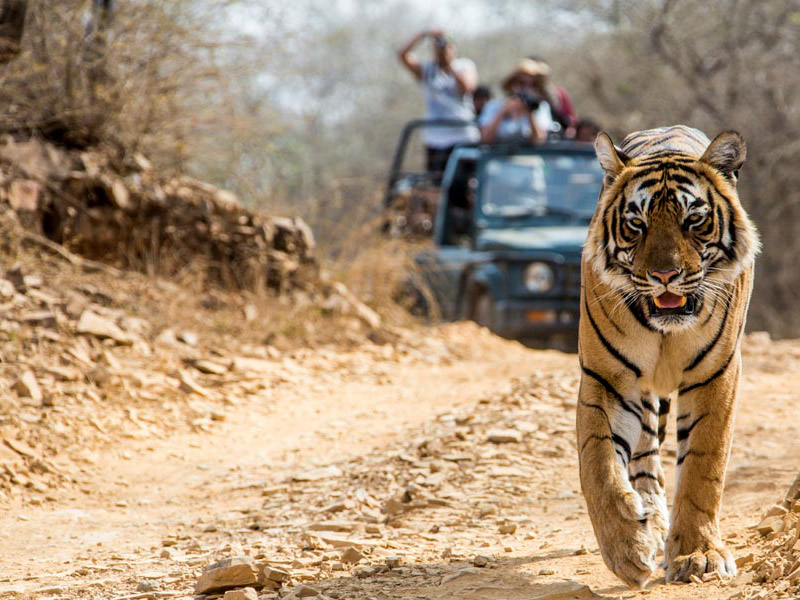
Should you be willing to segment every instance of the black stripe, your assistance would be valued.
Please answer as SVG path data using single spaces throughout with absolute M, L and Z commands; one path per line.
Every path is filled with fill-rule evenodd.
M 630 458 L 633 461 L 650 456 L 656 455 L 660 454 L 658 449 L 652 449 L 647 451 L 636 454 Z
M 735 232 L 732 219 L 730 220 L 728 229 L 731 236 L 731 246 L 726 246 L 722 244 L 721 238 L 717 244 L 709 244 L 720 248 L 729 260 L 734 260 L 735 256 L 732 248 L 735 243 Z M 718 221 L 720 228 L 724 222 L 721 205 L 717 203 L 716 212 Z M 710 190 L 709 192 L 709 200 L 710 198 Z
M 650 323 L 645 317 L 641 307 L 638 302 L 630 305 L 626 302 L 624 304 L 627 309 L 642 326 L 650 331 L 657 331 Z
M 641 422 L 642 417 L 641 412 L 636 410 L 637 408 L 626 401 L 612 385 L 599 374 L 586 367 L 582 366 L 583 372 L 594 379 L 604 387 L 608 393 L 612 395 L 617 402 L 621 405 L 623 409 L 634 415 Z
M 581 405 L 586 407 L 595 409 L 603 413 L 603 414 L 610 426 L 610 421 L 607 414 L 606 410 L 601 406 L 597 404 L 586 402 L 582 400 L 580 402 Z
M 687 413 L 679 415 L 676 417 L 676 421 L 680 421 L 690 417 L 691 415 L 691 413 Z
M 677 439 L 679 442 L 684 441 L 689 438 L 690 434 L 698 423 L 708 415 L 708 413 L 704 413 L 696 418 L 692 423 L 685 427 L 677 429 Z
M 643 422 L 641 422 L 641 426 L 643 431 L 653 437 L 657 437 L 657 432 L 650 427 L 650 426 Z
M 692 456 L 704 456 L 708 453 L 689 449 L 681 456 L 677 457 L 677 465 L 680 466 L 684 462 L 687 457 Z
M 687 500 L 697 511 L 702 513 L 710 517 L 715 517 L 714 513 L 711 511 L 702 508 L 694 502 L 691 498 L 687 498 Z
M 626 367 L 634 373 L 637 378 L 641 376 L 641 370 L 636 365 L 631 362 L 618 351 L 613 346 L 602 334 L 593 317 L 589 308 L 588 303 L 584 297 L 585 309 L 590 322 L 596 334 L 607 351 Z
M 624 333 L 622 329 L 618 326 L 608 313 L 600 297 L 596 297 L 594 303 L 600 306 L 602 312 L 604 316 L 611 324 L 620 334 Z
M 724 313 L 723 319 L 714 338 L 698 353 L 688 367 L 685 368 L 684 371 L 690 371 L 695 368 L 716 345 L 722 334 L 726 324 L 728 316 L 731 311 L 727 310 Z
M 679 394 L 685 394 L 692 390 L 705 386 L 712 382 L 726 371 L 736 353 L 736 349 L 734 349 L 720 368 L 706 380 L 684 387 L 679 388 Z
M 624 145 L 621 148 L 622 151 L 630 156 L 630 154 L 648 142 L 651 138 L 646 137 L 633 143 L 629 145 Z M 631 142 L 637 138 L 632 138 Z
M 606 440 L 612 441 L 613 445 L 613 440 L 612 436 L 606 435 L 601 435 L 593 434 L 587 438 L 581 446 L 580 453 L 582 453 L 585 448 L 587 444 L 593 440 L 601 441 Z
M 709 314 L 704 321 L 703 320 L 702 326 L 704 326 L 710 321 L 714 314 L 718 301 L 718 298 L 715 294 L 714 298 L 714 302 L 709 312 Z
M 626 464 L 630 461 L 631 451 L 630 447 L 626 440 L 620 436 L 612 432 L 612 439 L 614 444 L 619 445 L 625 454 L 625 460 Z
M 648 472 L 638 472 L 630 477 L 629 475 L 629 480 L 632 482 L 636 480 L 641 478 L 645 478 L 650 479 L 654 481 L 659 482 L 658 477 Z
M 668 415 L 670 411 L 671 406 L 671 402 L 668 396 L 667 398 L 659 398 L 659 416 Z
M 653 404 L 643 398 L 640 401 L 643 407 L 653 414 L 658 416 L 659 412 Z
M 689 178 L 681 174 L 673 173 L 669 175 L 671 180 L 681 184 L 690 185 L 696 183 L 696 182 Z
M 654 177 L 652 178 L 646 179 L 642 181 L 636 181 L 639 189 L 645 187 L 649 187 L 661 183 L 661 177 Z

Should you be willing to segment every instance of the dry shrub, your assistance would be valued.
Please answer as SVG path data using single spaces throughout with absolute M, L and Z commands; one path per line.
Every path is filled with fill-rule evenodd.
M 384 220 L 382 209 L 382 190 L 377 190 L 373 181 L 353 178 L 334 182 L 324 200 L 314 204 L 314 209 L 306 215 L 317 237 L 322 265 L 334 279 L 342 281 L 361 300 L 379 312 L 383 318 L 394 324 L 409 324 L 411 320 L 410 311 L 419 307 L 420 299 L 425 305 L 428 318 L 438 320 L 439 312 L 432 294 L 420 276 L 414 258 L 421 251 L 432 246 L 430 241 L 412 243 L 406 240 L 390 239 L 381 231 Z
M 222 45 L 208 41 L 222 39 L 212 31 L 220 24 L 217 12 L 223 8 L 219 3 L 191 2 L 187 0 L 115 2 L 111 13 L 90 9 L 87 2 L 51 2 L 47 0 L 29 0 L 21 54 L 0 70 L 0 132 L 22 137 L 35 134 L 66 146 L 83 148 L 102 142 L 115 145 L 126 154 L 142 149 L 159 163 L 179 165 L 186 151 L 186 141 L 198 127 L 220 117 L 214 100 L 221 95 L 223 77 L 214 60 L 214 52 Z

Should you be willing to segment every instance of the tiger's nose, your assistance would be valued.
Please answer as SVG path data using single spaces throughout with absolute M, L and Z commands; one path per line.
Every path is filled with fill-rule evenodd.
M 680 270 L 673 269 L 668 271 L 662 271 L 654 270 L 649 273 L 652 277 L 656 278 L 666 285 L 672 280 L 676 278 L 680 274 Z

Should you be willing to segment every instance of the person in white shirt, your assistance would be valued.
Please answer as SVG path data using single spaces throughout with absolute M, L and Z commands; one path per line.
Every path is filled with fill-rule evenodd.
M 505 99 L 492 100 L 486 104 L 478 121 L 481 131 L 481 142 L 490 143 L 509 141 L 528 141 L 532 143 L 538 143 L 546 140 L 549 132 L 558 128 L 551 114 L 550 106 L 537 91 L 537 77 L 549 72 L 549 68 L 546 64 L 529 59 L 524 59 L 517 66 L 513 72 L 504 79 L 502 86 L 507 95 Z
M 425 118 L 459 120 L 471 123 L 475 118 L 474 109 L 471 96 L 477 84 L 477 70 L 472 60 L 465 58 L 456 58 L 456 48 L 454 42 L 441 30 L 428 30 L 416 34 L 398 53 L 399 59 L 421 84 L 425 103 Z M 450 153 L 456 144 L 477 142 L 480 134 L 472 124 L 462 127 L 424 127 L 423 138 L 427 151 L 428 171 L 442 172 Z M 413 49 L 425 38 L 429 38 L 433 41 L 434 55 L 433 60 L 421 63 L 413 53 Z

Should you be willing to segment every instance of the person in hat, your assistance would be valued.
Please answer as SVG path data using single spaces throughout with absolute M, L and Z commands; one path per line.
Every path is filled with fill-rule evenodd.
M 557 128 L 548 103 L 541 95 L 537 85 L 537 79 L 549 72 L 549 67 L 545 64 L 529 59 L 524 59 L 517 66 L 502 82 L 502 87 L 507 95 L 505 99 L 492 100 L 486 104 L 478 121 L 481 131 L 481 142 L 488 143 L 511 141 L 528 141 L 536 143 L 546 140 L 548 133 Z
M 458 58 L 455 43 L 444 31 L 435 29 L 418 33 L 399 51 L 398 56 L 401 62 L 421 84 L 425 103 L 425 119 L 446 119 L 472 122 L 475 118 L 472 95 L 477 83 L 477 70 L 473 61 L 467 58 Z M 428 171 L 442 172 L 454 145 L 465 143 L 477 142 L 479 134 L 473 125 L 463 127 L 425 127 L 422 133 L 427 152 Z M 432 40 L 433 50 L 433 61 L 420 62 L 414 55 L 413 49 L 426 38 Z
M 532 54 L 529 59 L 536 61 L 546 67 L 547 72 L 536 77 L 536 87 L 539 93 L 549 104 L 553 118 L 560 124 L 566 138 L 573 138 L 578 119 L 571 97 L 565 88 L 552 82 L 550 65 L 541 57 Z

